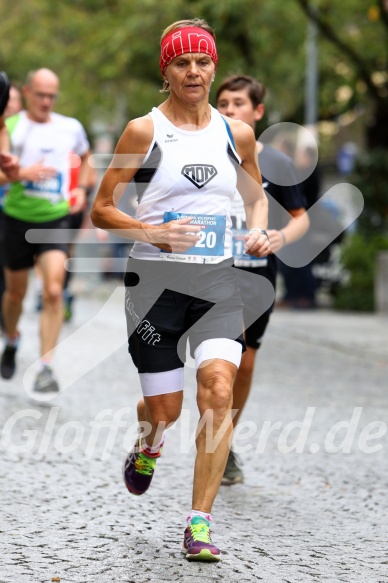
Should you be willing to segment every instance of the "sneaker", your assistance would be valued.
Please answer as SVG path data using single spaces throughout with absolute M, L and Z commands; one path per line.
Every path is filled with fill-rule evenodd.
M 244 482 L 244 475 L 240 467 L 240 463 L 236 455 L 232 450 L 230 450 L 227 462 L 221 483 L 223 485 L 231 485 Z
M 211 539 L 210 524 L 207 520 L 199 516 L 194 516 L 191 521 L 190 525 L 185 529 L 183 546 L 182 550 L 185 554 L 188 560 L 208 561 L 220 561 L 220 550 L 214 545 L 212 543 Z
M 148 489 L 152 480 L 157 460 L 160 456 L 162 451 L 162 446 L 158 453 L 152 457 L 144 454 L 141 450 L 140 437 L 134 447 L 125 458 L 123 466 L 123 477 L 125 485 L 130 493 L 136 495 L 143 495 Z
M 69 294 L 69 292 L 64 293 L 63 299 L 64 303 L 63 306 L 64 322 L 68 322 L 72 319 L 73 313 L 72 309 L 72 305 L 74 297 L 73 295 Z
M 10 379 L 14 374 L 16 369 L 15 356 L 18 347 L 14 346 L 6 345 L 1 358 L 1 362 L 0 366 L 1 376 L 6 379 Z
M 48 366 L 44 366 L 37 376 L 35 382 L 33 390 L 38 393 L 44 394 L 49 393 L 54 393 L 59 392 L 59 387 L 58 383 L 55 378 L 52 369 Z

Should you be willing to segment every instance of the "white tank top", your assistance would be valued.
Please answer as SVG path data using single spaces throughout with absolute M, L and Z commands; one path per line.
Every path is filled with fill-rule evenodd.
M 230 211 L 236 188 L 237 177 L 236 166 L 242 162 L 235 149 L 229 128 L 223 118 L 215 108 L 211 107 L 211 122 L 204 128 L 197 131 L 189 131 L 173 125 L 158 108 L 154 108 L 150 113 L 154 126 L 154 136 L 142 166 L 134 178 L 138 200 L 138 205 L 136 218 L 142 222 L 157 225 L 188 215 L 193 217 L 193 224 L 206 225 L 201 232 L 201 240 L 185 253 L 167 253 L 152 245 L 136 241 L 130 255 L 137 259 L 175 261 L 189 263 L 218 263 L 232 256 Z

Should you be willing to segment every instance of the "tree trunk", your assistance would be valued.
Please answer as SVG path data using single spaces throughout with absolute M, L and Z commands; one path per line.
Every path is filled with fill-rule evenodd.
M 375 104 L 375 108 L 373 114 L 373 118 L 367 126 L 366 130 L 367 144 L 370 149 L 379 147 L 388 149 L 388 102 L 385 100 L 381 100 Z

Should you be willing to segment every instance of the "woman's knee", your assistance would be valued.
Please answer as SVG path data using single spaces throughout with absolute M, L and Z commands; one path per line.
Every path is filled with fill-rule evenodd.
M 215 367 L 206 374 L 202 372 L 198 387 L 197 398 L 198 408 L 202 411 L 210 408 L 216 411 L 226 411 L 231 408 L 232 401 L 234 372 L 221 366 L 219 367 Z

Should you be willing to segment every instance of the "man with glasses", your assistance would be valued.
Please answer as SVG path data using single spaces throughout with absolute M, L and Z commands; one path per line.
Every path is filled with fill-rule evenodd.
M 23 91 L 27 108 L 6 120 L 12 151 L 19 158 L 20 169 L 7 194 L 4 207 L 5 229 L 4 228 L 6 289 L 3 299 L 3 314 L 5 329 L 5 347 L 1 358 L 0 369 L 2 378 L 9 379 L 15 374 L 15 357 L 20 338 L 18 323 L 28 282 L 29 269 L 35 264 L 39 267 L 43 281 L 43 305 L 40 324 L 40 363 L 34 387 L 37 393 L 57 392 L 59 387 L 50 365 L 63 320 L 62 294 L 65 272 L 64 262 L 67 256 L 67 245 L 54 232 L 68 227 L 69 203 L 70 198 L 77 201 L 71 208 L 71 212 L 76 212 L 82 208 L 85 202 L 86 189 L 83 185 L 88 174 L 89 145 L 84 128 L 77 120 L 52 112 L 59 89 L 59 79 L 53 71 L 43 68 L 29 73 Z M 71 153 L 77 154 L 81 160 L 79 186 L 69 193 L 69 185 Z M 35 241 L 26 240 L 26 232 L 35 229 Z M 9 178 L 0 173 L 0 184 L 9 182 Z

